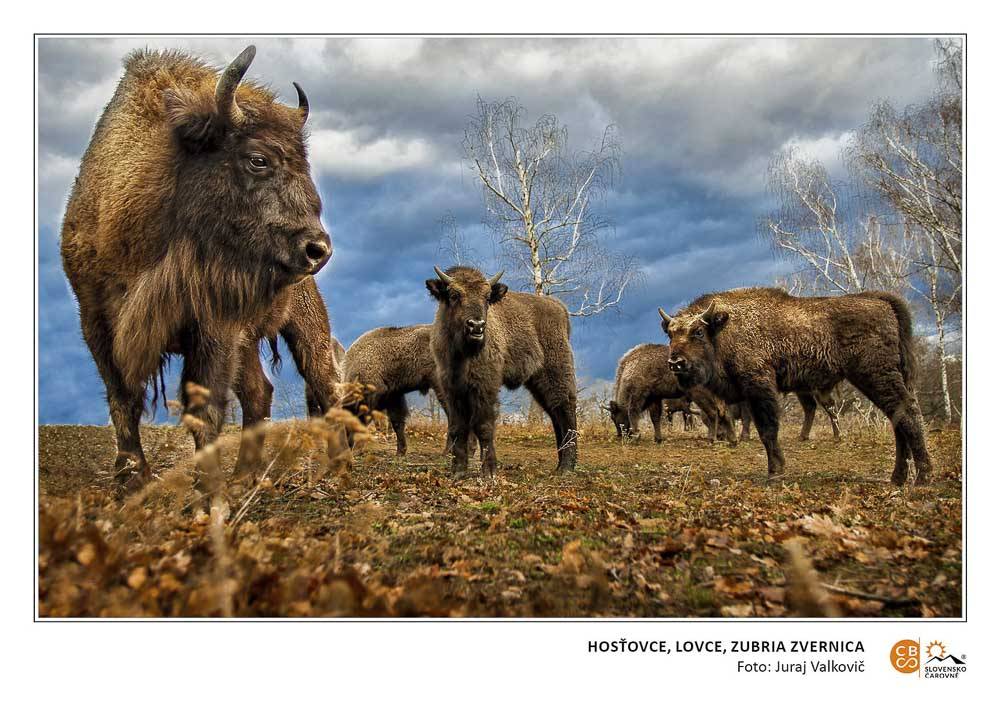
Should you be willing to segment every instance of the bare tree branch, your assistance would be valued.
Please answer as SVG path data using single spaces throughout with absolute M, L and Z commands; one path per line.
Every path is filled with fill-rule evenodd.
M 592 316 L 618 306 L 628 288 L 636 283 L 642 274 L 635 259 L 613 252 L 614 229 L 595 209 L 620 172 L 620 148 L 613 125 L 607 128 L 593 151 L 572 152 L 568 145 L 568 130 L 552 115 L 543 116 L 532 126 L 523 126 L 525 110 L 513 99 L 492 103 L 478 99 L 476 113 L 466 131 L 464 144 L 471 166 L 482 186 L 487 217 L 486 221 L 501 254 L 511 270 L 519 273 L 532 292 L 560 297 L 574 316 Z

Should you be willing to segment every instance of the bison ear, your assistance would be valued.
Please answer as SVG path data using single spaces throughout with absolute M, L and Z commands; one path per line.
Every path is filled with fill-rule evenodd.
M 713 335 L 723 329 L 728 322 L 729 318 L 729 313 L 717 306 L 709 316 L 706 321 L 710 331 Z
M 500 302 L 508 292 L 508 286 L 499 282 L 491 286 L 490 301 L 493 304 Z
M 432 297 L 437 300 L 442 302 L 446 301 L 448 289 L 448 285 L 440 279 L 428 279 L 425 282 L 427 288 Z
M 171 127 L 180 145 L 189 152 L 196 153 L 210 151 L 218 148 L 225 133 L 225 122 L 218 112 L 214 97 L 210 95 L 204 95 L 183 89 L 166 89 L 163 94 L 167 122 Z

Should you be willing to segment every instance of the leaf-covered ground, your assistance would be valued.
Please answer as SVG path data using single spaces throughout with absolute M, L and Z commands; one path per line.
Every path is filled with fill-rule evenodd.
M 441 425 L 412 424 L 409 455 L 396 459 L 394 440 L 377 434 L 348 470 L 327 471 L 325 440 L 306 425 L 278 425 L 268 433 L 266 460 L 275 458 L 265 481 L 255 487 L 229 484 L 213 510 L 191 485 L 191 442 L 182 427 L 144 427 L 147 454 L 161 477 L 141 498 L 124 503 L 114 497 L 109 471 L 115 452 L 110 428 L 45 425 L 39 429 L 39 612 L 41 616 L 779 616 L 806 614 L 857 616 L 960 616 L 962 611 L 962 479 L 960 430 L 952 429 L 928 433 L 936 473 L 930 487 L 898 489 L 889 483 L 894 447 L 885 430 L 853 429 L 837 444 L 826 429 L 815 429 L 812 442 L 798 442 L 794 430 L 782 431 L 789 474 L 779 483 L 766 484 L 764 451 L 756 438 L 733 449 L 723 444 L 709 445 L 700 433 L 673 431 L 660 446 L 647 439 L 623 445 L 599 425 L 584 431 L 576 472 L 556 475 L 552 435 L 547 427 L 507 426 L 498 429 L 499 474 L 494 482 L 449 480 Z M 223 469 L 233 469 L 235 431 L 223 447 Z

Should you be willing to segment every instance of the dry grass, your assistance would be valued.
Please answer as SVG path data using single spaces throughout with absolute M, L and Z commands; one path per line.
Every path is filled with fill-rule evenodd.
M 818 422 L 812 442 L 799 443 L 790 427 L 783 438 L 789 473 L 779 485 L 766 485 L 764 452 L 756 439 L 735 449 L 707 443 L 699 433 L 672 432 L 661 446 L 647 440 L 623 445 L 603 426 L 583 425 L 579 466 L 573 474 L 557 475 L 551 431 L 544 427 L 511 425 L 498 430 L 498 478 L 493 484 L 472 480 L 454 483 L 447 476 L 443 427 L 419 422 L 411 427 L 409 455 L 396 459 L 393 441 L 378 433 L 350 463 L 337 426 L 314 421 L 277 423 L 269 429 L 263 453 L 267 474 L 258 480 L 231 478 L 239 431 L 234 428 L 219 446 L 221 463 L 217 487 L 192 485 L 196 475 L 189 436 L 181 427 L 145 427 L 146 450 L 161 479 L 127 504 L 115 500 L 109 472 L 115 450 L 110 428 L 58 426 L 40 427 L 39 611 L 42 616 L 776 616 L 817 613 L 851 616 L 959 616 L 962 597 L 961 437 L 956 429 L 929 435 L 936 475 L 931 487 L 895 489 L 889 482 L 894 444 L 882 429 L 853 428 L 838 445 Z

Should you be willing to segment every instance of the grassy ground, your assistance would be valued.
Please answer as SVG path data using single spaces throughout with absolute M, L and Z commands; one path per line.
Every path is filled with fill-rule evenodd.
M 889 483 L 894 447 L 886 431 L 854 429 L 838 444 L 817 421 L 813 442 L 799 442 L 793 429 L 782 432 L 789 474 L 779 483 L 767 485 L 763 450 L 756 438 L 735 448 L 708 444 L 700 433 L 670 432 L 665 442 L 618 443 L 608 428 L 584 429 L 576 472 L 556 475 L 552 434 L 544 427 L 506 426 L 498 430 L 499 477 L 493 482 L 449 480 L 441 426 L 412 425 L 409 455 L 396 459 L 394 441 L 377 434 L 347 470 L 341 462 L 328 464 L 322 434 L 302 424 L 277 425 L 268 434 L 266 459 L 274 459 L 265 481 L 256 487 L 228 483 L 213 512 L 191 485 L 191 443 L 182 427 L 144 428 L 146 452 L 162 479 L 125 504 L 114 498 L 109 472 L 115 444 L 110 428 L 49 426 L 39 428 L 39 611 L 42 616 L 410 616 L 783 616 L 801 614 L 861 616 L 961 616 L 962 607 L 961 432 L 951 429 L 928 434 L 936 471 L 930 487 L 898 489 Z M 223 446 L 223 469 L 233 469 L 235 431 Z

